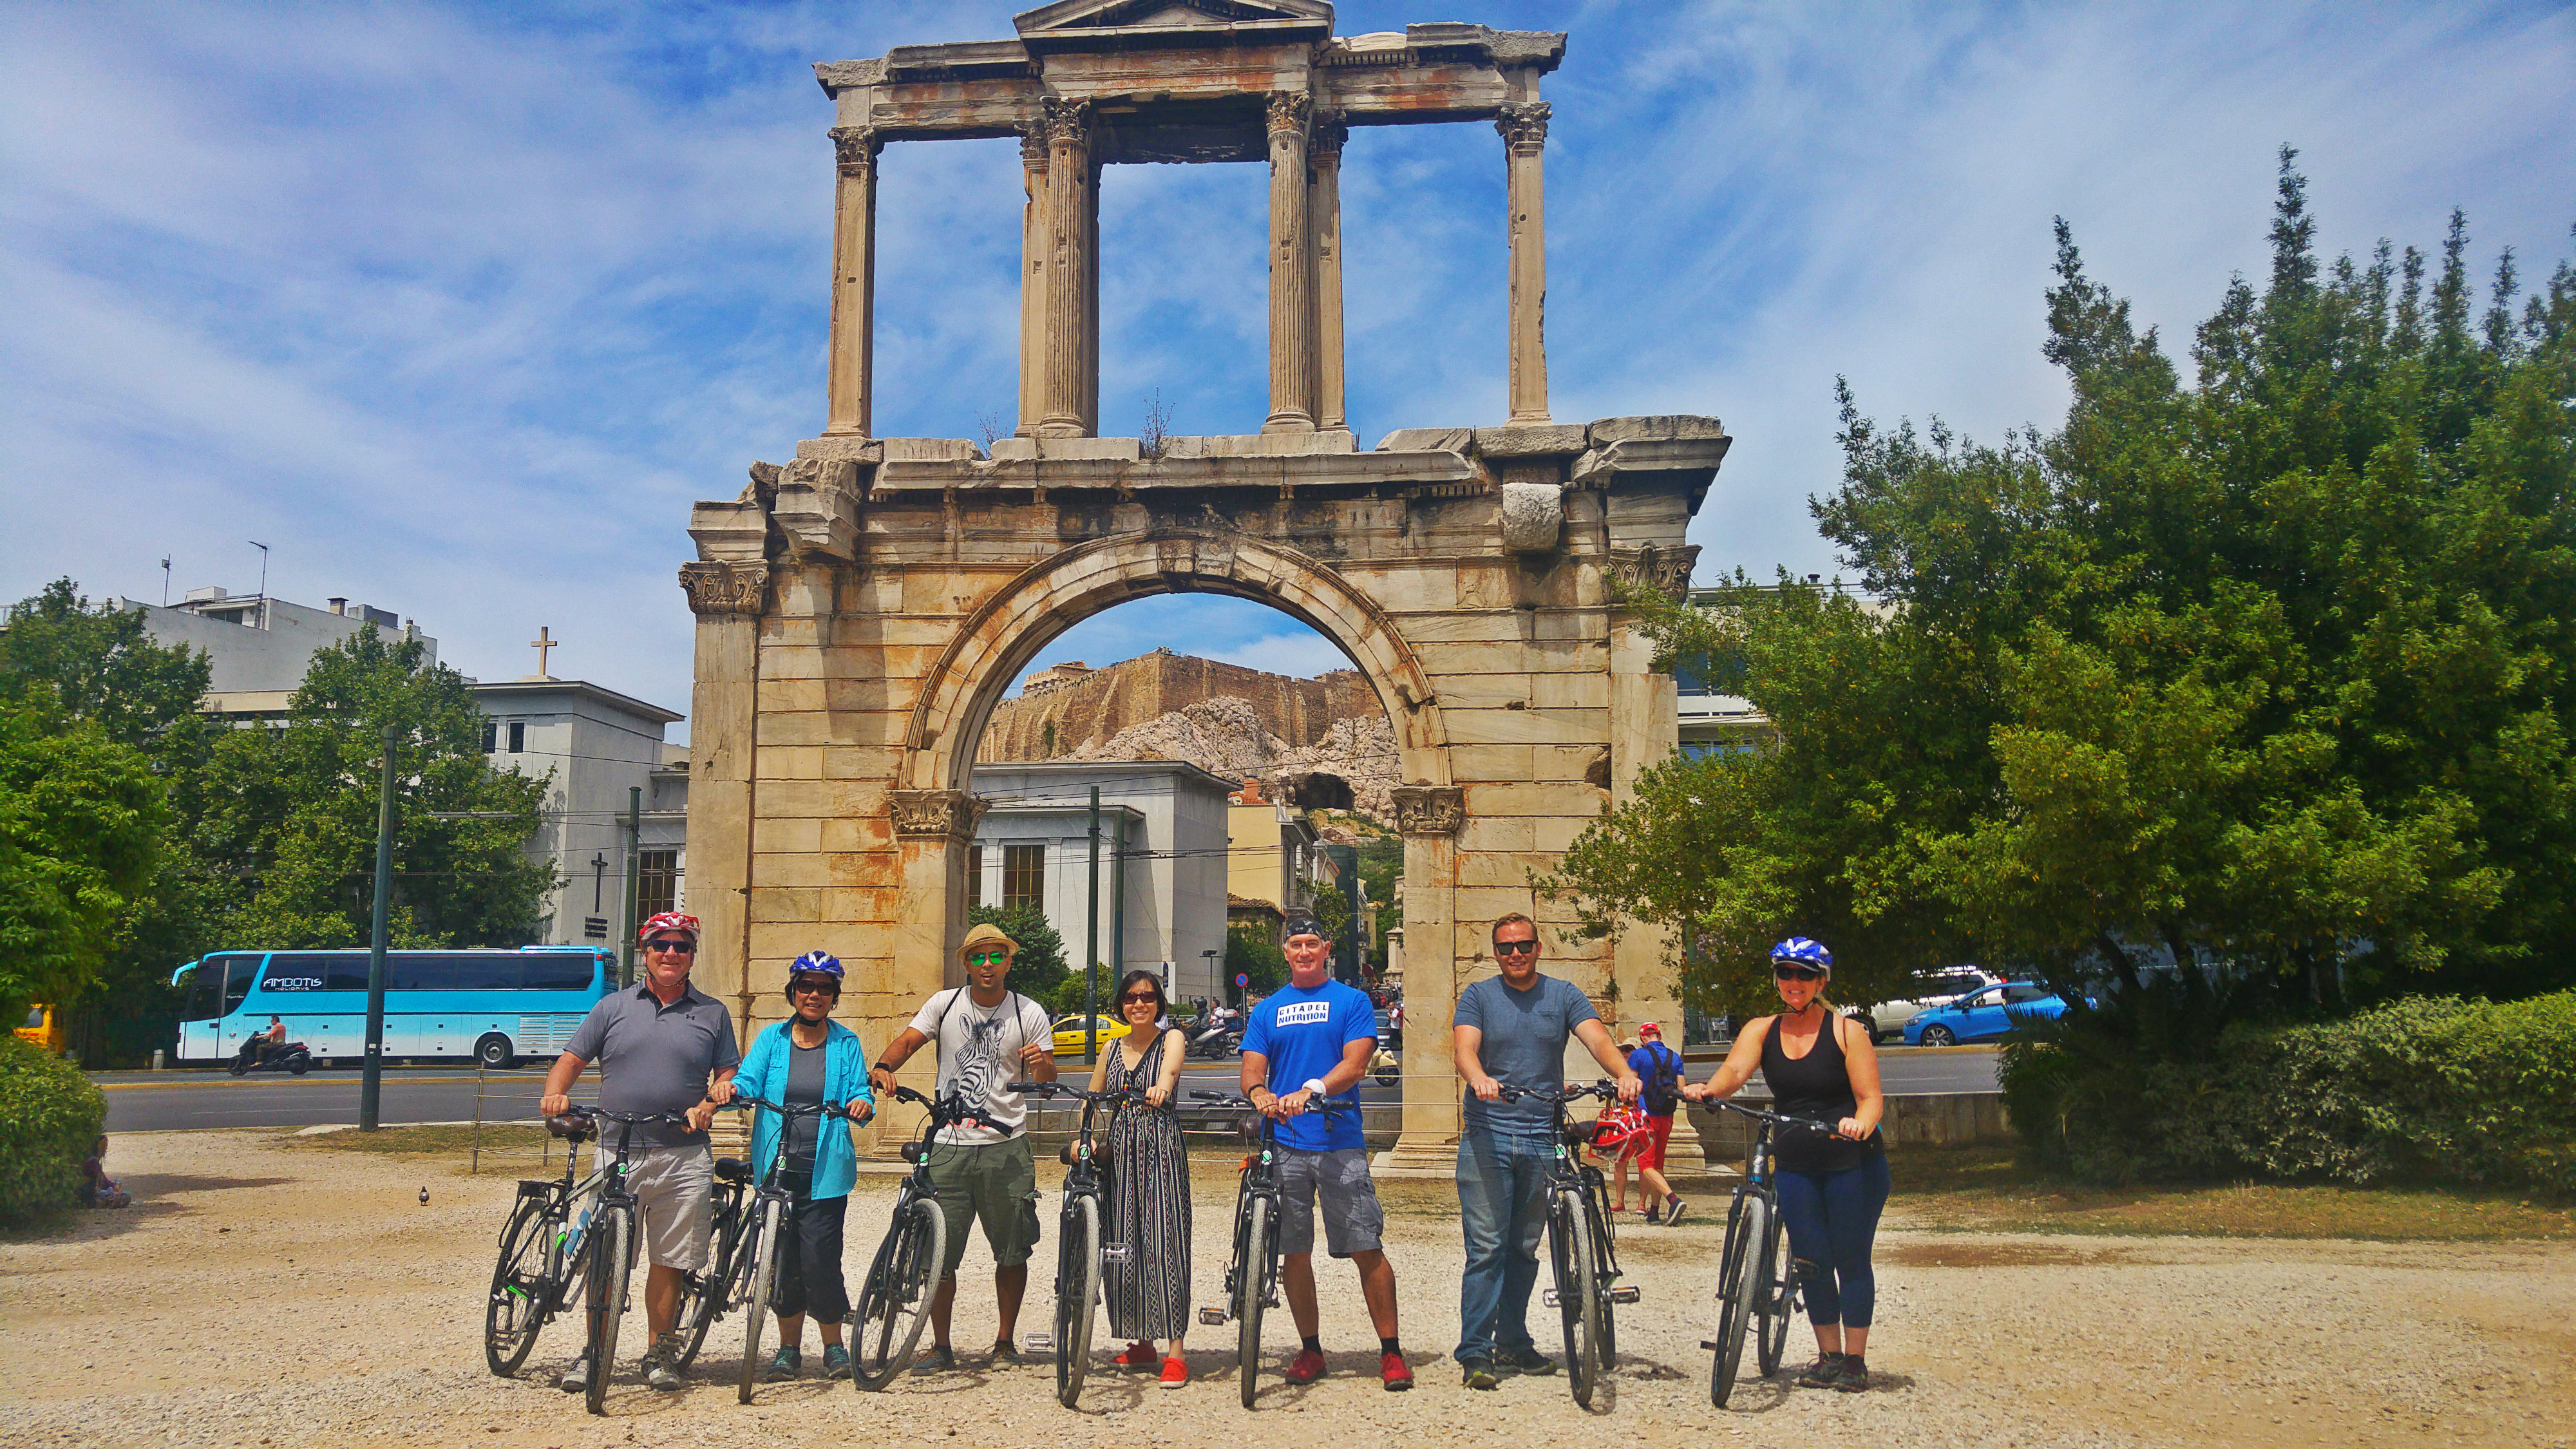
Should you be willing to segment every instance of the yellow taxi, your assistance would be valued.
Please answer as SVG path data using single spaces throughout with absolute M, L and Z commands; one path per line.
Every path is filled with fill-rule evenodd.
M 1078 1013 L 1057 1019 L 1053 1024 L 1053 1052 L 1058 1055 L 1081 1055 L 1086 1049 L 1085 1017 Z M 1096 1017 L 1098 1041 L 1104 1046 L 1125 1034 L 1128 1029 L 1125 1024 L 1104 1015 Z
M 29 1041 L 48 1053 L 58 1054 L 65 1048 L 67 1033 L 63 1025 L 58 1021 L 55 1007 L 36 1003 L 30 1006 L 24 1023 L 13 1030 L 18 1039 Z

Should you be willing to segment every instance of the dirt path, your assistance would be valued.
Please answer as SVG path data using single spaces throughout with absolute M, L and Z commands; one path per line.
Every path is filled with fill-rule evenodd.
M 545 1381 L 571 1356 L 576 1326 L 556 1324 L 518 1381 L 489 1376 L 480 1351 L 480 1302 L 511 1181 L 463 1176 L 445 1164 L 277 1146 L 273 1132 L 124 1135 L 114 1163 L 142 1205 L 88 1218 L 73 1237 L 0 1247 L 0 1445 L 474 1444 L 500 1446 L 796 1443 L 1151 1445 L 1603 1444 L 1623 1440 L 1760 1445 L 2262 1445 L 2268 1448 L 2444 1444 L 2576 1446 L 2576 1248 L 1994 1236 L 1910 1231 L 1894 1217 L 1881 1241 L 1874 1391 L 1849 1396 L 1744 1383 L 1726 1412 L 1708 1405 L 1706 1335 L 1719 1235 L 1713 1212 L 1675 1230 L 1623 1232 L 1622 1254 L 1646 1301 L 1621 1313 L 1622 1363 L 1595 1416 L 1576 1411 L 1559 1378 L 1509 1379 L 1497 1393 L 1469 1393 L 1449 1360 L 1461 1259 L 1452 1192 L 1436 1182 L 1390 1189 L 1390 1238 L 1419 1388 L 1406 1396 L 1381 1393 L 1355 1284 L 1344 1268 L 1326 1271 L 1324 1333 L 1333 1373 L 1303 1391 L 1269 1380 L 1258 1411 L 1238 1407 L 1227 1331 L 1202 1329 L 1191 1387 L 1170 1394 L 1101 1366 L 1079 1414 L 1057 1406 L 1045 1367 L 913 1379 L 878 1397 L 815 1381 L 769 1387 L 751 1408 L 734 1402 L 735 1320 L 718 1325 L 689 1392 L 657 1395 L 627 1376 L 598 1420 Z M 1232 1175 L 1211 1163 L 1198 1180 L 1196 1271 L 1203 1303 L 1222 1274 Z M 981 1242 L 970 1251 L 958 1319 L 961 1346 L 986 1342 L 993 1318 Z M 851 1210 L 853 1272 L 880 1234 L 892 1184 L 872 1178 Z M 1040 1250 L 1025 1331 L 1047 1317 L 1052 1243 Z M 1283 1358 L 1294 1341 L 1283 1310 L 1270 1337 Z M 1542 1347 L 1555 1337 L 1532 1304 Z

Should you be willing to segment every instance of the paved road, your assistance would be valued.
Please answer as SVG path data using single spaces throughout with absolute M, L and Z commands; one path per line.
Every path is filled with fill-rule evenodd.
M 92 1078 L 107 1090 L 110 1133 L 233 1127 L 297 1127 L 355 1122 L 361 1074 L 354 1070 L 317 1070 L 300 1079 L 264 1073 L 236 1080 L 219 1071 L 96 1073 Z M 471 1067 L 396 1067 L 385 1073 L 380 1119 L 389 1124 L 472 1120 L 476 1115 L 477 1080 Z M 1997 1057 L 1991 1050 L 1972 1048 L 1881 1052 L 1882 1076 L 1888 1091 L 1898 1094 L 1992 1091 Z M 541 1074 L 530 1071 L 487 1078 L 482 1087 L 485 1119 L 532 1117 Z M 1205 1090 L 1232 1089 L 1236 1074 L 1230 1065 L 1191 1065 L 1185 1086 Z M 1692 1076 L 1703 1077 L 1712 1065 L 1693 1051 Z M 1386 1101 L 1388 1089 L 1368 1088 L 1370 1100 Z M 1068 1075 L 1079 1064 L 1066 1062 Z

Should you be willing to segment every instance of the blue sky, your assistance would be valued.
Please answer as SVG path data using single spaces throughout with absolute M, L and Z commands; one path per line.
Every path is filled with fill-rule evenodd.
M 539 625 L 564 641 L 555 669 L 685 709 L 692 624 L 674 580 L 690 500 L 734 495 L 752 459 L 783 460 L 822 423 L 832 117 L 807 63 L 1011 33 L 1009 8 L 962 4 L 141 6 L 0 4 L 0 523 L 0 598 L 70 573 L 92 593 L 159 598 L 165 553 L 177 587 L 256 585 L 255 537 L 273 545 L 270 591 L 303 602 L 344 594 L 418 618 L 456 667 L 488 679 L 527 673 Z M 1565 66 L 1549 79 L 1549 343 L 1557 418 L 1685 410 L 1722 416 L 1736 445 L 1693 531 L 1703 572 L 1833 569 L 1804 501 L 1835 482 L 1832 380 L 1846 374 L 1872 415 L 1940 416 L 1979 437 L 2060 414 L 2064 387 L 2039 356 L 2052 215 L 2068 216 L 2094 270 L 2172 338 L 2187 337 L 2234 270 L 2261 273 L 2276 146 L 2299 145 L 2328 251 L 2438 242 L 2449 207 L 2467 209 L 2482 271 L 2509 244 L 2533 277 L 2563 257 L 2576 207 L 2576 18 L 2563 6 L 1341 5 L 1345 35 L 1453 17 L 1572 33 Z M 1363 129 L 1345 153 L 1350 412 L 1364 448 L 1393 427 L 1493 423 L 1504 414 L 1502 151 L 1488 126 Z M 1265 409 L 1264 182 L 1260 167 L 1114 167 L 1104 183 L 1104 432 L 1135 433 L 1158 392 L 1179 432 L 1252 432 Z M 1015 386 L 1019 181 L 1014 142 L 894 145 L 880 188 L 879 433 L 956 437 L 1009 421 Z M 1332 647 L 1279 613 L 1202 595 L 1132 604 L 1073 629 L 1038 661 L 1118 659 L 1161 644 L 1296 674 L 1335 666 Z

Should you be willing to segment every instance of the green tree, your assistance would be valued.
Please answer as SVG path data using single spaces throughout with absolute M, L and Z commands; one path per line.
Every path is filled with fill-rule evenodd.
M 151 883 L 159 837 L 167 817 L 162 789 L 141 752 L 110 739 L 99 723 L 70 717 L 42 693 L 0 710 L 0 1015 L 21 1020 L 30 1002 L 68 1003 L 88 989 L 129 930 L 133 905 Z
M 1775 733 L 1751 750 L 1659 765 L 1569 853 L 1558 879 L 1603 930 L 1627 915 L 1671 926 L 1697 946 L 1704 1005 L 1750 1008 L 1767 996 L 1762 948 L 1795 931 L 1833 944 L 1841 994 L 1892 995 L 1915 969 L 1973 956 L 2143 1006 L 2178 991 L 2207 1015 L 2335 1010 L 2435 983 L 2506 995 L 2564 982 L 2576 960 L 2576 770 L 2564 718 L 2576 618 L 2576 273 L 2564 264 L 2519 313 L 2509 253 L 2475 321 L 2459 217 L 2429 292 L 2420 253 L 2319 264 L 2301 176 L 2285 151 L 2268 284 L 2233 283 L 2195 340 L 2190 382 L 2085 267 L 2062 222 L 2046 354 L 2068 373 L 2074 397 L 2062 427 L 1981 447 L 1942 428 L 1880 430 L 1842 393 L 1845 478 L 1813 511 L 1872 601 L 1738 574 L 1710 609 L 1635 600 L 1664 656 L 1762 708 Z
M 539 934 L 542 899 L 554 883 L 548 863 L 528 854 L 550 778 L 494 769 L 480 750 L 482 718 L 463 677 L 429 662 L 419 640 L 386 636 L 371 625 L 315 654 L 283 728 L 231 730 L 218 740 L 207 768 L 202 850 L 251 885 L 228 927 L 237 939 L 273 948 L 329 948 L 363 944 L 370 936 L 382 727 L 394 726 L 398 806 L 389 933 L 399 947 L 518 945 Z M 442 812 L 487 818 L 437 819 Z
M 1038 1001 L 1053 1003 L 1058 990 L 1070 974 L 1061 937 L 1038 907 L 1025 904 L 1013 907 L 986 905 L 969 908 L 968 925 L 994 924 L 1018 944 L 1006 982 L 1006 987 Z
M 1246 997 L 1264 996 L 1285 986 L 1290 978 L 1284 953 L 1267 930 L 1256 926 L 1235 926 L 1228 931 L 1225 959 L 1226 979 L 1230 986 L 1235 975 L 1247 975 L 1251 984 L 1243 990 Z

